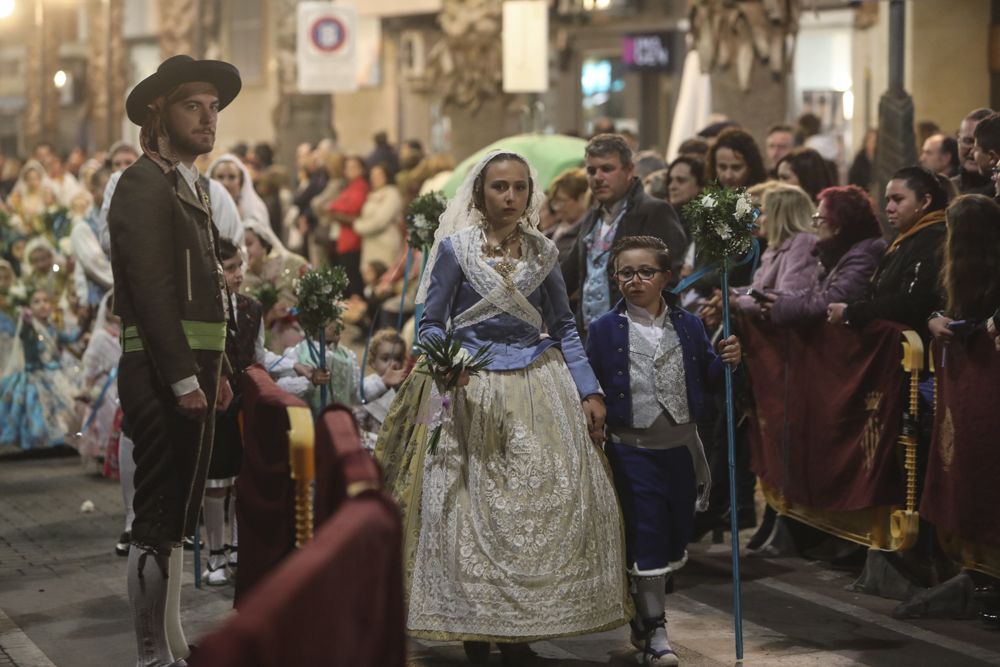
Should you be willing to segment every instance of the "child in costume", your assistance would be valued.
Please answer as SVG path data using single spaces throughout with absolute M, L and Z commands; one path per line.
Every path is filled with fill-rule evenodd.
M 121 356 L 120 333 L 120 320 L 111 312 L 110 303 L 112 292 L 107 292 L 101 300 L 94 328 L 82 360 L 83 370 L 82 374 L 83 386 L 78 396 L 86 406 L 81 432 L 77 442 L 81 457 L 85 460 L 94 459 L 105 456 L 108 443 L 113 434 L 115 418 L 119 408 L 116 377 L 118 364 Z
M 60 365 L 61 349 L 78 337 L 58 331 L 50 321 L 53 309 L 48 292 L 44 289 L 36 289 L 31 292 L 28 309 L 21 315 L 13 347 L 0 386 L 0 443 L 19 445 L 21 449 L 41 448 L 65 443 L 69 427 L 74 417 L 73 398 L 74 392 Z
M 678 660 L 668 641 L 664 608 L 665 579 L 685 564 L 687 544 L 692 532 L 695 506 L 707 503 L 711 479 L 696 425 L 711 405 L 709 391 L 722 383 L 724 363 L 737 364 L 741 357 L 740 342 L 733 336 L 719 342 L 720 356 L 714 353 L 701 320 L 679 307 L 675 295 L 664 292 L 671 279 L 669 252 L 664 241 L 647 235 L 622 238 L 612 250 L 612 266 L 624 297 L 613 309 L 590 324 L 586 348 L 590 362 L 606 396 L 608 437 L 605 448 L 621 504 L 625 527 L 627 564 L 637 616 L 632 623 L 632 642 L 643 654 L 644 665 L 678 665 Z
M 0 259 L 0 369 L 5 368 L 10 353 L 14 343 L 17 326 L 16 312 L 17 308 L 17 301 L 24 299 L 23 289 L 17 283 L 17 276 L 12 266 L 8 261 Z
M 373 452 L 377 440 L 378 432 L 396 395 L 396 389 L 408 375 L 406 368 L 408 358 L 406 342 L 395 329 L 387 328 L 375 333 L 369 345 L 368 365 L 374 372 L 364 378 L 364 403 L 354 411 L 362 434 L 362 445 L 368 452 Z

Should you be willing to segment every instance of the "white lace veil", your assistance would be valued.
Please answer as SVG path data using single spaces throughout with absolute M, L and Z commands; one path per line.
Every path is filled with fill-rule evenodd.
M 514 155 L 528 165 L 532 191 L 521 223 L 522 233 L 536 243 L 525 244 L 523 251 L 531 247 L 546 248 L 553 244 L 538 230 L 540 209 L 544 198 L 544 193 L 538 181 L 537 173 L 524 156 L 512 151 L 495 150 L 488 153 L 474 166 L 470 169 L 455 195 L 450 201 L 439 219 L 439 225 L 419 287 L 415 303 L 425 303 L 427 290 L 439 250 L 441 240 L 473 227 L 479 228 L 485 221 L 482 213 L 475 207 L 473 193 L 474 186 L 477 178 L 490 162 L 500 155 Z

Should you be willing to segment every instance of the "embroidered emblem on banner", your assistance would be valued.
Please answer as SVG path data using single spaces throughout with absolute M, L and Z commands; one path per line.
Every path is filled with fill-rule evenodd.
M 864 456 L 864 466 L 867 471 L 872 471 L 875 455 L 879 444 L 882 428 L 878 415 L 883 397 L 883 392 L 869 392 L 865 398 L 865 404 L 868 417 L 860 441 L 861 446 Z
M 946 409 L 944 418 L 941 423 L 939 434 L 938 451 L 941 460 L 943 471 L 949 472 L 955 456 L 955 434 L 953 418 L 950 407 Z

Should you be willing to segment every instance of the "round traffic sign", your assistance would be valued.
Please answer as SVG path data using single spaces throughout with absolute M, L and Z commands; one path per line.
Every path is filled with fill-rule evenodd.
M 314 21 L 310 30 L 311 41 L 318 50 L 327 53 L 335 52 L 347 42 L 347 30 L 343 22 L 334 16 L 324 16 Z

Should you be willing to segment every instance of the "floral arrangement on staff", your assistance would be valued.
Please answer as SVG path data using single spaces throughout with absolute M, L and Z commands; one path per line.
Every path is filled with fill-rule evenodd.
M 447 200 L 441 191 L 434 191 L 420 196 L 413 200 L 407 208 L 405 216 L 410 246 L 416 248 L 428 248 L 433 244 L 435 233 L 439 225 L 439 217 L 446 210 Z
M 40 218 L 41 228 L 36 231 L 45 235 L 55 243 L 69 234 L 71 226 L 71 222 L 69 216 L 69 209 L 64 206 L 58 206 L 54 205 L 47 208 Z
M 325 342 L 324 330 L 327 325 L 340 317 L 343 310 L 342 299 L 349 282 L 343 267 L 336 266 L 308 270 L 296 281 L 294 289 L 297 300 L 296 315 L 306 334 L 309 347 L 317 367 L 325 367 Z M 316 336 L 320 342 L 317 350 L 313 345 L 310 336 Z
M 424 343 L 417 343 L 413 348 L 422 356 L 417 366 L 417 372 L 430 376 L 434 382 L 438 393 L 429 403 L 425 417 L 419 421 L 434 427 L 428 440 L 428 452 L 435 453 L 443 425 L 451 416 L 452 401 L 455 391 L 472 377 L 477 375 L 492 363 L 491 344 L 484 345 L 473 354 L 469 354 L 453 336 L 449 331 L 443 338 L 435 337 Z
M 276 286 L 271 281 L 264 281 L 251 291 L 251 296 L 259 302 L 262 308 L 262 312 L 267 313 L 276 305 L 279 299 L 279 292 Z
M 684 217 L 690 222 L 690 228 L 699 254 L 712 262 L 726 260 L 746 254 L 753 247 L 753 232 L 759 212 L 753 205 L 750 196 L 744 188 L 730 188 L 711 183 L 702 194 L 683 206 Z

